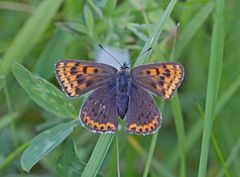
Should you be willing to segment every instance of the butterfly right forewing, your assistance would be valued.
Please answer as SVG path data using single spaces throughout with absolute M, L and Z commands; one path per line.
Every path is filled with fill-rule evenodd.
M 182 64 L 174 62 L 164 62 L 162 63 L 152 64 L 142 65 L 132 69 L 131 72 L 131 76 L 133 81 L 144 88 L 167 100 L 171 99 L 173 95 L 176 90 L 180 85 L 184 77 L 184 68 Z

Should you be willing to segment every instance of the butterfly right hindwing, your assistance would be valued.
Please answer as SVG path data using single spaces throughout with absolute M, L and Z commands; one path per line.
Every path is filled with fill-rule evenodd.
M 128 133 L 132 133 L 141 134 L 145 135 L 154 133 L 160 126 L 161 124 L 161 115 L 159 110 L 156 104 L 151 96 L 147 91 L 133 83 L 131 83 L 129 98 L 129 102 L 128 111 L 126 115 L 126 132 Z

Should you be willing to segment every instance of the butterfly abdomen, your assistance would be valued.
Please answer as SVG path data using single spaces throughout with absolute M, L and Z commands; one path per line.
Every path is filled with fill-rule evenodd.
M 117 73 L 117 95 L 116 100 L 117 104 L 117 108 L 119 116 L 123 119 L 124 118 L 126 113 L 127 113 L 128 108 L 129 96 L 129 74 L 128 70 L 122 70 Z

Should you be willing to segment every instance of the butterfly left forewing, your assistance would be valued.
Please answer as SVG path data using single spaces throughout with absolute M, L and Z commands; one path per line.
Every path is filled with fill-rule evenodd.
M 161 97 L 165 99 L 171 99 L 171 98 L 176 90 L 180 85 L 184 77 L 184 69 L 183 65 L 178 63 L 172 62 L 166 62 L 162 63 L 145 65 L 140 66 L 132 69 L 131 74 L 132 80 L 139 85 Z
M 117 71 L 118 70 L 113 67 L 109 65 L 97 63 L 95 62 L 86 61 L 74 60 L 64 60 L 57 62 L 55 66 L 55 70 L 56 76 L 64 92 L 70 97 L 77 97 L 106 83 L 114 77 Z

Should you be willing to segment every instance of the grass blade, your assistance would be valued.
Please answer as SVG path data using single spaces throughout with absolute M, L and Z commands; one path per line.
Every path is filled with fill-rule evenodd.
M 179 151 L 181 163 L 180 166 L 180 175 L 178 175 L 182 177 L 186 176 L 186 161 L 185 157 L 186 153 L 185 146 L 185 136 L 184 125 L 183 118 L 181 110 L 179 98 L 177 94 L 173 97 L 173 98 L 171 103 L 175 125 L 177 133 L 179 146 Z
M 204 23 L 211 13 L 214 8 L 214 4 L 215 5 L 211 0 L 209 3 L 204 6 L 203 7 L 192 19 L 187 25 L 183 32 L 181 34 L 177 42 L 177 44 L 176 57 L 178 58 L 186 46 L 193 37 L 202 24 Z
M 171 0 L 166 9 L 162 15 L 158 22 L 154 28 L 153 32 L 149 37 L 143 48 L 140 53 L 134 65 L 135 66 L 142 64 L 149 58 L 151 51 L 150 51 L 145 55 L 147 56 L 142 55 L 147 49 L 153 46 L 158 39 L 163 29 L 164 25 L 169 17 L 177 1 L 178 0 Z M 148 174 L 150 167 L 152 159 L 157 140 L 158 132 L 158 130 L 153 136 L 151 143 L 151 144 L 145 167 L 143 177 L 146 177 Z
M 151 162 L 154 170 L 160 175 L 158 176 L 171 177 L 176 177 L 171 173 L 173 172 L 169 169 L 168 168 L 165 164 L 162 164 L 159 160 L 154 157 L 153 157 Z M 133 147 L 142 157 L 144 159 L 146 159 L 149 155 L 147 153 L 141 146 L 133 136 L 128 136 L 128 141 Z
M 151 51 L 147 52 L 146 55 L 142 55 L 146 50 L 153 46 L 158 39 L 163 29 L 164 25 L 169 17 L 177 1 L 178 0 L 171 0 L 166 9 L 157 23 L 154 28 L 153 32 L 149 37 L 147 41 L 141 51 L 134 65 L 135 66 L 137 66 L 143 64 L 150 55 L 151 53 Z
M 7 75 L 11 70 L 11 66 L 15 60 L 21 61 L 35 46 L 37 42 L 40 38 L 54 16 L 57 11 L 57 10 L 63 1 L 64 0 L 55 0 L 53 1 L 45 0 L 41 2 L 39 6 L 35 12 L 27 21 L 14 39 L 11 46 L 7 51 L 4 56 L 1 65 L 3 69 L 4 70 L 0 71 L 0 75 Z
M 216 3 L 216 12 L 214 18 L 214 22 L 212 38 L 211 47 L 211 53 L 209 67 L 209 72 L 207 90 L 207 95 L 205 109 L 205 116 L 204 121 L 203 134 L 201 150 L 200 161 L 199 166 L 198 177 L 204 177 L 206 176 L 208 156 L 210 140 L 210 138 L 212 127 L 214 116 L 214 108 L 216 101 L 219 86 L 223 56 L 224 44 L 224 19 L 223 15 L 224 11 L 224 0 L 217 0 Z
M 0 76 L 0 90 L 3 88 L 4 84 L 5 77 L 4 76 Z
M 4 128 L 5 128 L 14 121 L 18 118 L 19 114 L 18 112 L 11 112 L 13 113 L 9 113 L 5 115 L 0 117 L 0 121 L 1 119 L 0 124 L 0 131 Z
M 104 135 L 100 135 L 100 136 L 97 143 L 87 164 L 83 172 L 82 177 L 95 177 L 97 174 L 104 159 L 110 146 L 112 141 L 114 137 L 114 134 L 102 134 Z
M 9 164 L 23 151 L 30 143 L 31 142 L 25 142 L 25 143 L 21 145 L 13 152 L 9 155 L 8 156 L 4 161 L 0 163 L 0 171 L 3 169 Z
M 226 90 L 219 99 L 217 103 L 215 111 L 215 115 L 217 115 L 224 107 L 231 99 L 238 90 L 239 92 L 240 82 L 240 77 L 239 77 L 235 79 L 229 87 L 227 90 L 226 88 Z
M 231 152 L 231 153 L 226 161 L 226 164 L 228 168 L 234 160 L 239 157 L 240 145 L 240 138 L 239 138 L 233 148 Z M 222 167 L 218 174 L 217 173 L 216 177 L 223 177 L 224 175 L 224 171 L 226 174 L 224 167 Z

